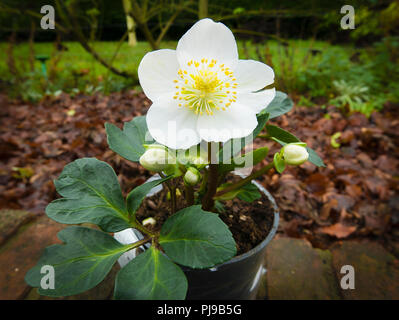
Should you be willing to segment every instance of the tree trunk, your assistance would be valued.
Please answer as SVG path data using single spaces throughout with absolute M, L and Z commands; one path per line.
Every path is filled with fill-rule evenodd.
M 201 19 L 207 18 L 208 16 L 208 0 L 199 0 L 198 14 L 198 18 Z
M 134 20 L 129 14 L 130 10 L 132 9 L 131 2 L 130 0 L 122 0 L 125 13 L 128 33 L 128 42 L 129 46 L 133 47 L 137 45 L 137 43 L 136 30 L 135 32 L 136 26 Z
M 133 0 L 132 0 L 131 4 L 132 6 L 132 10 L 130 10 L 129 14 L 134 20 L 137 25 L 143 33 L 147 41 L 150 45 L 152 49 L 152 50 L 156 50 L 160 49 L 158 44 L 154 38 L 147 24 L 147 22 L 143 13 L 137 1 Z

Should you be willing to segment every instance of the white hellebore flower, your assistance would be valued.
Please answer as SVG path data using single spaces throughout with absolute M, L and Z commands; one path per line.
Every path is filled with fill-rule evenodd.
M 261 90 L 274 82 L 274 71 L 264 63 L 252 60 L 239 60 L 236 42 L 233 34 L 224 24 L 215 22 L 207 18 L 197 22 L 185 33 L 179 41 L 176 50 L 164 49 L 151 52 L 146 54 L 139 65 L 138 72 L 139 80 L 144 92 L 153 103 L 147 114 L 147 124 L 150 133 L 157 142 L 174 149 L 185 149 L 197 144 L 202 140 L 209 142 L 225 142 L 230 139 L 244 137 L 250 134 L 257 125 L 256 114 L 265 108 L 273 99 L 275 95 L 275 89 Z
M 309 156 L 308 152 L 305 147 L 295 144 L 287 144 L 283 149 L 283 154 L 284 160 L 287 164 L 292 165 L 299 165 L 303 163 L 307 160 Z

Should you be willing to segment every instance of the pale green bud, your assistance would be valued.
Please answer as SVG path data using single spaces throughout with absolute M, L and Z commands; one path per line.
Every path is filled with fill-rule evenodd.
M 140 158 L 139 161 L 142 166 L 148 170 L 156 172 L 159 172 L 167 170 L 175 165 L 176 160 L 168 151 L 165 147 L 161 146 L 156 146 L 152 147 L 149 147 Z
M 201 179 L 201 175 L 199 171 L 196 169 L 192 167 L 189 167 L 186 172 L 184 176 L 184 182 L 188 185 L 193 186 L 197 184 Z
M 284 146 L 283 151 L 283 157 L 286 164 L 293 165 L 299 165 L 303 163 L 308 160 L 309 154 L 305 147 L 304 146 L 300 144 L 292 143 L 293 144 L 288 144 Z
M 152 217 L 151 217 L 144 219 L 142 222 L 142 224 L 143 226 L 150 225 L 154 226 L 156 224 L 156 220 Z
M 187 150 L 179 150 L 177 156 L 178 162 L 186 166 L 188 165 L 193 166 L 198 169 L 201 169 L 205 167 L 208 163 L 208 153 L 202 150 L 198 150 L 198 146 L 194 146 Z

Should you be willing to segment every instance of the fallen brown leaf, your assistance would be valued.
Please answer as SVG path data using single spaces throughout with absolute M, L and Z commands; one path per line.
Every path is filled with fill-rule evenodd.
M 347 237 L 356 231 L 357 227 L 355 226 L 347 226 L 340 222 L 337 223 L 327 227 L 323 227 L 319 229 L 321 232 L 335 237 L 339 239 L 342 239 Z

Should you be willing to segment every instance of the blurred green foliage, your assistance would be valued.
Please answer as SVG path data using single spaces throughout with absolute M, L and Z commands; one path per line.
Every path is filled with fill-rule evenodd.
M 399 102 L 399 2 L 395 0 L 375 0 L 351 1 L 355 8 L 356 26 L 355 30 L 342 30 L 339 25 L 342 15 L 339 10 L 345 1 L 329 1 L 313 0 L 305 2 L 273 0 L 267 1 L 220 0 L 216 2 L 209 1 L 209 16 L 226 24 L 233 30 L 238 40 L 240 58 L 261 60 L 275 69 L 277 88 L 299 98 L 299 104 L 310 106 L 317 104 L 334 104 L 348 112 L 359 111 L 369 116 L 373 111 L 381 109 L 386 101 Z M 47 95 L 57 95 L 63 92 L 92 94 L 96 92 L 109 93 L 139 86 L 137 77 L 125 78 L 114 74 L 97 61 L 74 40 L 71 34 L 59 34 L 55 31 L 44 32 L 37 27 L 31 45 L 27 41 L 36 19 L 27 12 L 39 12 L 42 4 L 54 4 L 54 1 L 0 0 L 0 52 L 0 90 L 6 91 L 10 96 L 36 102 Z M 140 60 L 152 48 L 142 40 L 133 48 L 123 43 L 115 55 L 119 39 L 126 30 L 126 22 L 121 1 L 89 0 L 73 0 L 79 3 L 79 21 L 90 44 L 101 57 L 118 69 L 136 75 Z M 197 18 L 197 5 L 194 0 L 188 11 L 178 16 L 168 34 L 169 41 L 163 41 L 160 47 L 174 49 L 178 38 Z M 48 78 L 43 77 L 39 62 L 32 57 L 41 54 L 51 56 L 47 63 Z M 149 8 L 156 3 L 169 6 L 178 1 L 160 0 L 150 0 Z M 149 25 L 153 30 L 157 30 L 158 19 L 150 18 Z M 144 39 L 137 28 L 138 40 Z M 52 42 L 40 42 L 45 39 Z

